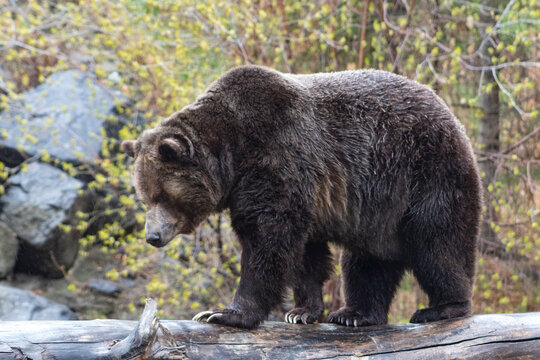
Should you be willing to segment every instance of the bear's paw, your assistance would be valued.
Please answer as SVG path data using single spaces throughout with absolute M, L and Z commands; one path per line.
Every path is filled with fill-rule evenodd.
M 224 309 L 204 311 L 199 313 L 192 318 L 196 321 L 235 327 L 239 328 L 252 329 L 258 326 L 262 320 L 260 317 L 238 310 L 225 308 L 227 309 Z
M 336 311 L 329 314 L 328 322 L 347 326 L 356 327 L 385 324 L 387 320 L 371 315 L 367 315 L 357 309 L 350 307 L 343 307 Z
M 424 323 L 454 318 L 466 316 L 470 314 L 470 304 L 469 300 L 464 302 L 459 302 L 441 305 L 417 310 L 410 319 L 410 323 Z
M 299 307 L 291 310 L 285 314 L 285 322 L 293 324 L 310 324 L 318 322 L 320 316 L 322 312 L 321 310 L 314 310 L 307 307 Z

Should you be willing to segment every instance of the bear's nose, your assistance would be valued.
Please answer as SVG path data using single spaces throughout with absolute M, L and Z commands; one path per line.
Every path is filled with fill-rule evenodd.
M 151 232 L 146 234 L 146 242 L 154 246 L 159 245 L 160 241 L 160 234 L 156 232 Z

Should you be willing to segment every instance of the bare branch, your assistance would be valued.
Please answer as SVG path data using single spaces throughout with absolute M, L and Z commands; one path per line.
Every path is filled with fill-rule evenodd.
M 494 160 L 494 159 L 503 157 L 528 141 L 540 132 L 540 126 L 535 127 L 530 133 L 526 135 L 518 141 L 501 152 L 489 154 L 480 158 L 478 158 L 478 162 L 489 161 Z
M 540 126 L 537 126 L 535 129 L 525 136 L 520 140 L 514 144 L 503 151 L 502 150 L 501 154 L 507 154 L 509 153 L 529 140 L 533 137 L 540 132 Z
M 404 35 L 412 35 L 413 33 L 412 31 L 402 29 L 402 28 L 391 23 L 390 22 L 387 17 L 386 6 L 387 8 L 387 2 L 388 1 L 384 0 L 383 7 L 383 20 L 388 27 L 397 32 Z M 452 49 L 441 43 L 433 39 L 425 30 L 421 29 L 414 29 L 414 33 L 418 35 L 427 38 L 430 42 L 435 44 L 444 51 L 448 53 L 452 53 Z
M 475 3 L 470 1 L 460 0 L 453 0 L 457 3 L 459 3 L 467 5 L 476 7 L 483 11 L 485 11 L 492 12 L 490 11 L 496 12 L 500 12 L 500 10 L 496 8 L 488 6 L 484 4 Z
M 43 50 L 32 46 L 17 40 L 9 40 L 6 45 L 3 49 L 8 49 L 14 47 L 18 47 L 23 48 L 30 51 L 34 51 L 39 54 L 54 57 L 67 62 L 68 58 L 67 57 L 61 54 L 54 54 L 48 51 Z
M 502 28 L 518 24 L 523 24 L 540 25 L 540 20 L 532 19 L 519 19 L 517 20 L 509 21 L 495 26 L 494 28 L 497 29 L 502 29 Z
M 521 109 L 510 92 L 505 88 L 498 78 L 496 69 L 492 69 L 492 73 L 495 80 L 497 84 L 503 93 L 509 98 L 511 102 L 513 107 L 517 110 L 521 117 L 527 117 L 531 116 L 531 113 L 527 113 Z
M 360 45 L 358 59 L 358 67 L 359 69 L 363 68 L 364 55 L 364 51 L 365 45 L 364 47 L 366 28 L 367 22 L 368 8 L 369 2 L 368 0 L 364 0 L 363 6 L 362 21 L 362 27 L 361 32 Z
M 503 11 L 503 12 L 494 26 L 494 28 L 496 28 L 501 25 L 502 20 L 503 20 L 514 5 L 516 2 L 516 0 L 511 0 L 507 5 Z
M 443 84 L 447 83 L 446 79 L 441 77 L 437 72 L 434 67 L 431 61 L 429 53 L 428 55 L 424 61 L 427 62 L 429 68 L 437 81 L 443 83 Z
M 482 69 L 479 82 L 478 87 L 477 93 L 477 97 L 480 97 L 482 93 L 482 83 L 483 85 L 485 71 L 483 70 Z

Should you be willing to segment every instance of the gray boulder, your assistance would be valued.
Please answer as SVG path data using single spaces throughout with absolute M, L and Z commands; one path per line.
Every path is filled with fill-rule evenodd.
M 92 279 L 88 282 L 87 287 L 93 291 L 104 295 L 114 297 L 119 295 L 123 289 L 122 286 L 115 282 L 106 280 L 98 279 Z
M 39 273 L 48 277 L 59 277 L 63 275 L 59 267 L 63 267 L 65 271 L 71 267 L 78 253 L 78 234 L 74 231 L 66 232 L 59 228 L 59 224 L 70 224 L 73 220 L 75 211 L 82 209 L 86 200 L 77 191 L 83 187 L 82 182 L 71 177 L 64 172 L 46 164 L 38 163 L 33 163 L 28 166 L 27 171 L 18 173 L 10 178 L 10 186 L 5 195 L 0 198 L 3 208 L 0 220 L 5 222 L 17 235 L 21 243 L 17 260 L 17 270 L 34 273 Z
M 114 114 L 115 104 L 115 98 L 111 91 L 97 84 L 83 73 L 76 70 L 70 70 L 52 74 L 43 84 L 22 94 L 20 101 L 11 103 L 9 109 L 0 114 L 0 122 L 7 132 L 8 136 L 0 141 L 0 161 L 3 153 L 7 153 L 13 159 L 13 154 L 8 149 L 12 151 L 23 152 L 31 156 L 37 154 L 44 150 L 52 156 L 63 161 L 76 162 L 82 161 L 92 162 L 100 152 L 103 138 L 102 131 L 109 117 Z M 119 101 L 124 102 L 120 97 L 116 97 Z
M 0 320 L 17 321 L 40 320 L 74 320 L 78 318 L 67 306 L 53 302 L 42 297 L 23 290 L 8 286 L 0 285 Z
M 17 240 L 16 235 L 6 224 L 0 221 L 0 278 L 4 278 L 10 274 L 11 274 L 16 262 L 18 248 L 19 244 Z

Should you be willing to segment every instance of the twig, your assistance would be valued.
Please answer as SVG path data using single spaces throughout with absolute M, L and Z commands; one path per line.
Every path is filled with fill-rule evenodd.
M 44 55 L 50 56 L 64 61 L 68 61 L 67 57 L 61 54 L 58 55 L 32 46 L 24 43 L 17 40 L 11 40 L 7 42 L 7 44 L 1 49 L 5 50 L 15 46 L 18 47 L 23 48 L 30 51 L 34 51 L 39 54 Z
M 530 166 L 531 162 L 529 160 L 526 164 L 526 171 L 527 175 L 526 179 L 527 187 L 528 187 L 531 194 L 534 194 L 534 187 L 531 178 Z
M 364 55 L 364 51 L 365 45 L 364 47 L 366 29 L 367 21 L 367 16 L 368 12 L 369 2 L 368 0 L 364 0 L 363 5 L 362 22 L 361 35 L 359 51 L 358 60 L 358 67 L 359 69 L 363 68 Z
M 493 28 L 500 29 L 501 29 L 505 27 L 517 24 L 523 24 L 540 25 L 540 20 L 530 19 L 518 19 L 520 20 L 515 20 L 506 22 L 498 25 Z
M 444 84 L 447 83 L 446 79 L 441 77 L 440 76 L 435 69 L 430 59 L 430 56 L 429 53 L 424 61 L 427 62 L 428 66 L 433 74 L 436 80 Z
M 520 140 L 516 143 L 501 152 L 501 154 L 507 154 L 509 153 L 526 142 L 538 133 L 540 132 L 540 126 L 537 126 L 537 127 L 527 135 L 525 136 Z
M 492 73 L 495 80 L 497 84 L 502 91 L 510 100 L 513 106 L 518 112 L 521 116 L 522 117 L 527 117 L 531 116 L 531 113 L 527 113 L 520 108 L 517 104 L 514 98 L 510 92 L 506 89 L 500 81 L 497 75 L 497 71 L 494 69 L 492 69 Z

